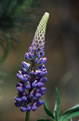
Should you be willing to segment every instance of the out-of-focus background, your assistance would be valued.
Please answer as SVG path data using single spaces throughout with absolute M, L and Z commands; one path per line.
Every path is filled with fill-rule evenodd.
M 76 105 L 74 104 L 79 104 L 79 0 L 0 0 L 0 121 L 24 121 L 25 115 L 25 113 L 20 112 L 19 108 L 16 108 L 14 104 L 14 96 L 15 98 L 17 92 L 16 87 L 17 82 L 18 84 L 18 80 L 16 78 L 16 74 L 19 69 L 20 71 L 20 66 L 21 62 L 24 58 L 24 55 L 31 43 L 37 26 L 43 14 L 47 11 L 50 13 L 50 17 L 48 23 L 46 34 L 46 40 L 45 53 L 48 59 L 46 66 L 47 66 L 48 73 L 47 78 L 48 76 L 48 80 L 46 84 L 47 91 L 45 95 L 46 100 L 52 112 L 54 106 L 55 100 L 55 91 L 56 87 L 58 88 L 61 96 L 61 112 L 70 107 Z M 31 121 L 35 121 L 41 117 L 47 118 L 42 106 L 34 112 L 31 112 Z M 75 121 L 79 120 L 79 117 L 73 119 Z

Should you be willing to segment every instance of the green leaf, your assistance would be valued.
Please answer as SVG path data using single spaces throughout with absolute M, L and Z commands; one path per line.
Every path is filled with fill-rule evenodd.
M 46 102 L 44 97 L 42 95 L 42 98 L 44 102 L 45 107 L 48 108 L 48 106 L 47 102 Z
M 69 109 L 63 113 L 59 121 L 66 121 L 74 117 L 79 116 L 79 104 Z
M 59 120 L 60 110 L 60 97 L 58 89 L 56 87 L 56 101 L 54 109 L 54 115 L 56 120 Z
M 47 115 L 53 119 L 54 120 L 55 119 L 53 114 L 48 108 L 48 106 L 43 96 L 42 97 L 42 98 L 44 102 L 44 109 Z
M 48 120 L 45 119 L 41 119 L 36 121 L 51 121 L 47 119 Z

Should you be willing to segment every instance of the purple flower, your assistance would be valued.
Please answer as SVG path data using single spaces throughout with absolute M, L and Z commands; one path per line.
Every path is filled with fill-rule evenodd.
M 47 79 L 48 78 L 44 77 L 47 73 L 47 72 L 45 65 L 46 61 L 47 63 L 47 58 L 43 56 L 46 54 L 44 53 L 45 39 L 45 34 L 47 22 L 49 17 L 49 13 L 46 12 L 42 18 L 39 24 L 35 33 L 35 37 L 34 35 L 33 41 L 30 47 L 29 48 L 27 53 L 26 51 L 24 58 L 30 62 L 28 63 L 24 61 L 22 61 L 21 66 L 21 71 L 19 71 L 16 75 L 16 76 L 19 80 L 19 82 L 16 86 L 18 92 L 18 96 L 16 97 L 15 98 L 15 105 L 18 107 L 20 107 L 20 110 L 23 112 L 28 111 L 32 111 L 30 110 L 34 111 L 40 106 L 44 103 L 42 99 L 41 100 L 42 95 L 44 95 L 46 91 L 46 87 L 45 89 L 44 84 L 47 80 Z

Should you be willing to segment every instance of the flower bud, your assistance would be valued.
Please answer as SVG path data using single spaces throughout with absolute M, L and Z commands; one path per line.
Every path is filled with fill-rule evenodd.
M 35 88 L 37 87 L 37 81 L 36 80 L 32 83 L 32 87 Z
M 29 105 L 27 105 L 26 110 L 29 111 L 31 110 L 31 106 Z
M 22 107 L 19 109 L 23 112 L 27 111 L 26 110 L 26 107 Z
M 24 58 L 28 60 L 30 59 L 29 54 L 29 52 L 26 52 Z
M 30 59 L 34 59 L 35 58 L 34 53 L 29 53 L 29 57 Z
M 44 58 L 40 58 L 38 62 L 38 64 L 45 64 L 47 62 L 47 58 L 45 56 Z
M 27 91 L 28 90 L 32 87 L 31 86 L 29 82 L 28 80 L 26 87 Z
M 40 105 L 44 104 L 44 101 L 40 99 L 41 100 L 37 101 L 37 107 L 42 106 Z
M 34 70 L 33 72 L 32 70 L 30 73 L 31 76 L 34 76 L 35 74 Z
M 19 102 L 23 101 L 22 100 L 21 98 L 17 97 L 15 97 L 15 100 Z
M 42 71 L 40 75 L 41 76 L 43 77 L 44 76 L 47 74 L 47 71 Z
M 15 102 L 16 107 L 21 107 L 21 104 L 23 103 L 16 101 Z
M 31 64 L 24 62 L 26 61 L 22 61 L 21 67 L 24 72 L 25 72 L 29 69 L 30 65 Z
M 22 101 L 27 101 L 27 97 L 25 96 L 23 96 L 22 99 Z
M 36 70 L 35 75 L 36 76 L 40 76 L 41 72 L 40 70 Z
M 22 87 L 18 86 L 17 89 L 19 92 L 23 92 L 24 90 Z
M 47 88 L 43 87 L 41 89 L 40 87 L 40 92 L 43 92 L 47 90 L 45 89 Z
M 41 96 L 41 94 L 40 93 L 36 93 L 35 97 L 36 96 L 38 98 L 42 97 Z
M 45 65 L 40 65 L 38 69 L 45 69 Z
M 42 87 L 44 84 L 45 83 L 39 82 L 38 81 L 37 86 L 38 88 Z
M 42 77 L 40 81 L 44 83 L 48 80 L 47 79 L 45 76 L 43 79 Z
M 32 111 L 35 111 L 37 108 L 36 103 L 34 103 L 32 107 Z
M 24 79 L 22 74 L 17 73 L 16 76 L 19 80 L 23 81 L 23 79 Z

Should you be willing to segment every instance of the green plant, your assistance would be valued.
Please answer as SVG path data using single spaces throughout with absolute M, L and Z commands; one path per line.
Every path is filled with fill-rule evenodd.
M 44 108 L 45 112 L 48 116 L 49 119 L 41 119 L 36 121 L 72 121 L 72 118 L 75 117 L 79 116 L 79 104 L 67 110 L 63 113 L 60 115 L 60 97 L 58 89 L 56 89 L 56 101 L 54 109 L 54 110 L 52 113 L 50 110 L 48 107 L 48 106 L 44 98 L 45 97 L 42 97 L 44 101 Z

